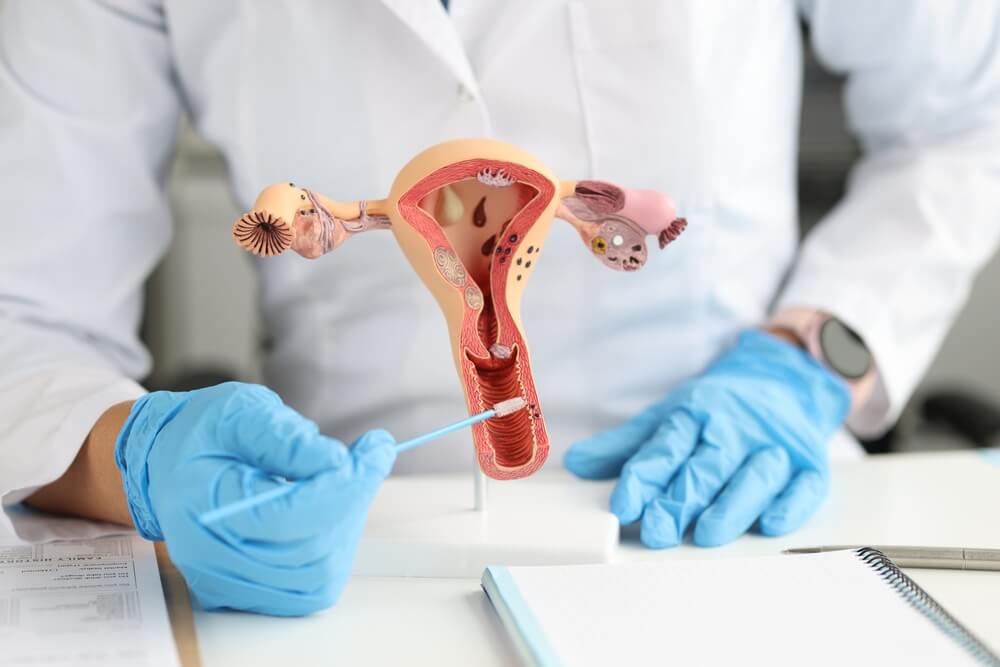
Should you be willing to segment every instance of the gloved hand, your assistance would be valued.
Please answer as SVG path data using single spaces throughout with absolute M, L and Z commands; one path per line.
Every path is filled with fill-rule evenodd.
M 229 383 L 185 393 L 153 392 L 136 401 L 116 443 L 115 457 L 122 474 L 131 515 L 140 533 L 149 540 L 165 540 L 169 553 L 200 604 L 209 609 L 225 607 L 277 615 L 304 615 L 333 605 L 344 587 L 371 502 L 393 464 L 396 457 L 393 438 L 383 430 L 366 433 L 350 449 L 320 434 L 316 425 L 283 404 L 275 393 L 259 385 Z M 298 481 L 298 488 L 287 495 L 204 527 L 197 517 L 204 512 L 276 487 L 275 476 Z
M 677 545 L 694 521 L 693 543 L 706 547 L 728 543 L 755 525 L 764 535 L 780 535 L 796 529 L 817 510 L 829 490 L 827 441 L 845 419 L 851 402 L 847 385 L 804 351 L 763 331 L 749 330 L 703 374 L 680 385 L 661 403 L 656 404 L 621 426 L 575 444 L 566 454 L 565 467 L 584 479 L 603 479 L 621 475 L 610 499 L 610 508 L 623 525 L 641 520 L 641 541 L 653 549 Z

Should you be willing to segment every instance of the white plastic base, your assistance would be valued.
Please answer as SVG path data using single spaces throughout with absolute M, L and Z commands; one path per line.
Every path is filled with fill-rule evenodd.
M 390 477 L 376 499 L 355 562 L 354 574 L 376 576 L 479 578 L 487 565 L 540 565 L 608 562 L 617 544 L 619 532 L 617 520 L 606 509 L 610 485 L 579 481 L 560 470 L 517 481 L 487 480 L 485 511 L 474 511 L 473 478 L 467 474 Z

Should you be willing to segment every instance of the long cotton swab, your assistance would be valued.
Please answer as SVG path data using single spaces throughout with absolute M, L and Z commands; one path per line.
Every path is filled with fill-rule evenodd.
M 454 431 L 497 417 L 503 417 L 514 413 L 526 407 L 527 403 L 523 398 L 517 397 L 496 403 L 493 408 L 460 421 L 395 445 L 398 454 L 431 441 Z M 296 483 L 288 483 L 257 495 L 202 513 L 198 518 L 203 525 L 208 525 L 266 502 L 285 496 L 296 488 Z
M 495 417 L 503 417 L 523 409 L 527 404 L 523 398 L 515 397 L 498 403 L 491 409 L 428 433 L 403 442 L 396 445 L 397 452 L 403 452 L 433 440 L 447 434 L 489 419 Z

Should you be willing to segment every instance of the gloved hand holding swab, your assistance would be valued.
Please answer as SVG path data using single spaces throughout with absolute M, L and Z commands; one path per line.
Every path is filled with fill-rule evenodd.
M 427 443 L 447 434 L 487 420 L 496 417 L 505 417 L 527 407 L 527 401 L 520 396 L 496 403 L 493 408 L 425 434 L 397 444 L 394 449 L 399 453 Z M 208 525 L 272 500 L 285 496 L 297 487 L 297 483 L 289 483 L 257 495 L 202 513 L 198 518 L 203 525 Z

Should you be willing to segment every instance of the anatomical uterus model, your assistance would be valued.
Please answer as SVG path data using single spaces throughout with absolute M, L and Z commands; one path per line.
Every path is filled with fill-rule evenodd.
M 235 222 L 233 234 L 237 244 L 256 255 L 271 256 L 291 249 L 311 260 L 337 248 L 352 235 L 373 229 L 391 230 L 416 273 L 435 297 L 446 317 L 454 361 L 461 380 L 470 414 L 481 412 L 504 400 L 522 396 L 529 408 L 474 425 L 473 436 L 480 467 L 490 478 L 510 479 L 528 476 L 540 468 L 548 454 L 548 437 L 535 387 L 520 313 L 523 290 L 539 260 L 554 216 L 572 224 L 593 256 L 612 269 L 629 272 L 641 268 L 647 260 L 646 235 L 655 236 L 661 249 L 676 238 L 687 225 L 666 196 L 654 191 L 633 190 L 602 181 L 560 181 L 537 159 L 514 146 L 492 140 L 455 140 L 429 148 L 410 161 L 397 176 L 387 199 L 340 203 L 292 183 L 274 184 L 260 193 L 253 210 Z

